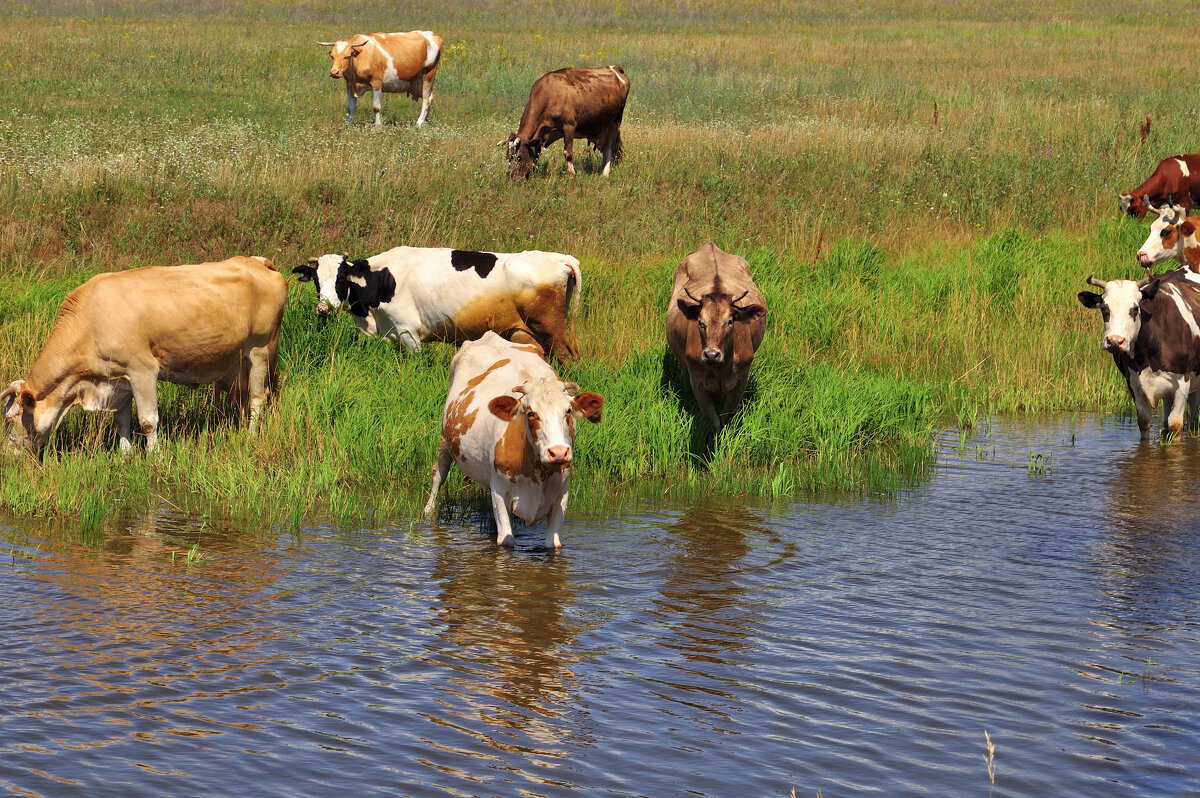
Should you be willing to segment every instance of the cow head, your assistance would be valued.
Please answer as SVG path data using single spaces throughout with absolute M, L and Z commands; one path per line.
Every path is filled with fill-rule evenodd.
M 346 269 L 349 265 L 346 252 L 341 254 L 329 254 L 318 257 L 310 257 L 306 265 L 293 268 L 292 272 L 298 275 L 301 282 L 313 282 L 319 297 L 317 308 L 318 315 L 329 316 L 346 304 L 349 291 Z
M 571 465 L 573 457 L 572 449 L 576 431 L 576 419 L 584 418 L 594 423 L 600 422 L 604 400 L 598 393 L 581 393 L 578 385 L 548 377 L 528 381 L 511 389 L 518 396 L 503 395 L 492 399 L 488 405 L 489 412 L 504 421 L 513 421 L 522 413 L 526 422 L 526 441 L 535 451 L 540 464 L 564 469 Z
M 1115 354 L 1131 354 L 1141 328 L 1142 314 L 1140 303 L 1154 297 L 1161 281 L 1148 278 L 1141 281 L 1119 280 L 1103 281 L 1089 275 L 1088 284 L 1101 288 L 1103 293 L 1099 294 L 1089 291 L 1079 292 L 1078 299 L 1084 307 L 1100 309 L 1104 324 L 1103 349 Z
M 40 453 L 57 421 L 57 414 L 46 412 L 45 402 L 39 403 L 27 387 L 24 380 L 16 380 L 0 393 L 0 406 L 3 412 L 4 437 L 7 445 L 12 449 L 23 449 L 35 454 Z
M 1145 216 L 1150 207 L 1150 199 L 1148 195 L 1138 196 L 1131 194 L 1119 194 L 1120 207 L 1123 212 L 1135 218 L 1141 218 Z
M 744 291 L 735 299 L 715 286 L 713 291 L 696 298 L 685 285 L 683 289 L 684 296 L 677 299 L 677 307 L 689 321 L 696 325 L 698 336 L 688 335 L 687 357 L 697 362 L 712 367 L 718 367 L 730 360 L 748 363 L 753 357 L 753 351 L 745 353 L 735 351 L 735 325 L 752 323 L 766 315 L 765 306 L 754 302 L 742 304 L 749 291 Z
M 1159 217 L 1152 223 L 1148 237 L 1137 253 L 1138 262 L 1147 269 L 1175 257 L 1182 261 L 1185 241 L 1196 233 L 1195 221 L 1184 216 L 1185 209 L 1178 205 L 1165 204 L 1160 207 L 1149 206 Z
M 342 40 L 331 42 L 318 42 L 319 46 L 331 48 L 329 54 L 332 61 L 330 72 L 330 77 L 335 79 L 343 77 L 353 66 L 353 59 L 357 57 L 370 40 L 364 34 L 358 34 L 350 41 Z
M 530 141 L 523 140 L 515 133 L 510 133 L 508 137 L 496 144 L 506 148 L 506 156 L 513 164 L 510 175 L 511 179 L 525 179 L 529 176 L 542 148 L 541 141 L 536 138 Z

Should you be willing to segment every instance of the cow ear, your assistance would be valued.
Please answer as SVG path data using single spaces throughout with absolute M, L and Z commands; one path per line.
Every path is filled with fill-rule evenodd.
M 488 404 L 488 408 L 491 413 L 498 418 L 504 421 L 511 421 L 520 403 L 518 399 L 514 397 L 506 395 L 502 395 L 494 398 Z
M 580 394 L 573 399 L 571 405 L 572 409 L 582 417 L 594 423 L 600 423 L 604 401 L 602 396 L 593 392 L 586 392 Z
M 298 280 L 301 282 L 305 282 L 314 281 L 316 274 L 316 269 L 310 266 L 297 266 L 292 269 L 292 273 L 299 275 Z
M 698 318 L 701 306 L 698 304 L 694 304 L 684 299 L 677 299 L 677 306 L 687 319 L 695 321 Z
M 1077 294 L 1080 303 L 1085 307 L 1094 309 L 1099 306 L 1103 295 L 1088 291 L 1082 291 Z
M 763 305 L 757 304 L 743 307 L 734 306 L 734 317 L 737 322 L 751 322 L 766 316 L 766 309 Z
M 1141 288 L 1142 301 L 1152 300 L 1156 296 L 1162 281 L 1158 279 L 1150 279 L 1148 283 Z
M 18 404 L 26 410 L 33 411 L 36 405 L 36 401 L 31 391 L 27 389 L 22 389 L 18 396 Z

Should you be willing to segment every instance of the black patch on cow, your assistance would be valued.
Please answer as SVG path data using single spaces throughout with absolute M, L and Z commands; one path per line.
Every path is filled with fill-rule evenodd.
M 455 249 L 451 251 L 451 264 L 456 271 L 463 271 L 473 268 L 480 278 L 486 278 L 497 262 L 497 256 L 492 252 L 464 251 Z
M 352 314 L 365 318 L 370 310 L 390 301 L 394 296 L 396 288 L 395 278 L 387 268 L 372 270 L 367 260 L 360 259 L 353 261 L 343 261 L 339 268 L 335 288 L 339 300 L 347 303 L 349 309 Z M 350 280 L 355 277 L 364 281 L 364 286 Z

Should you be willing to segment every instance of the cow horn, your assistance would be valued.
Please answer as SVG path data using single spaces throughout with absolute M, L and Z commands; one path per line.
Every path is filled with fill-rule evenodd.
M 1137 282 L 1137 286 L 1140 290 L 1145 288 L 1149 285 L 1153 278 L 1153 275 L 1149 275 L 1142 280 Z
M 573 382 L 564 382 L 564 390 L 573 398 L 579 394 L 581 389 L 577 383 Z
M 731 304 L 736 306 L 739 301 L 745 297 L 748 293 L 748 289 L 736 298 L 732 300 Z
M 308 258 L 307 263 L 311 265 L 315 265 L 319 263 L 319 257 L 313 256 Z
M 330 47 L 334 46 L 337 42 L 324 42 L 318 41 L 317 44 L 323 47 Z
M 521 384 L 511 389 L 511 393 L 522 394 L 526 393 L 526 389 L 525 384 Z
M 689 290 L 685 286 L 683 290 L 687 297 L 697 304 L 702 304 L 702 300 L 695 297 L 691 294 Z
M 1107 287 L 1107 282 L 1098 279 L 1093 276 L 1095 275 L 1090 275 L 1087 279 L 1087 284 L 1104 289 Z

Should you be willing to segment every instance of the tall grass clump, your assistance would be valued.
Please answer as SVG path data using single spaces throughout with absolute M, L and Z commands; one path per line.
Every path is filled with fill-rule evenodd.
M 1189 50 L 1189 29 L 1105 0 L 1055 7 L 1031 3 L 895 3 L 847 8 L 811 3 L 626 1 L 610 7 L 518 2 L 410 3 L 404 24 L 438 31 L 447 39 L 430 124 L 415 129 L 416 104 L 386 94 L 383 127 L 344 125 L 344 90 L 327 76 L 327 56 L 312 41 L 397 25 L 388 3 L 270 2 L 185 4 L 112 0 L 53 0 L 0 6 L 0 75 L 0 179 L 0 386 L 27 372 L 67 291 L 102 271 L 260 254 L 286 272 L 312 255 L 346 250 L 363 257 L 400 244 L 514 251 L 532 248 L 572 253 L 584 264 L 579 360 L 560 372 L 607 399 L 603 424 L 581 426 L 574 508 L 667 493 L 685 497 L 720 491 L 780 497 L 799 489 L 891 490 L 922 476 L 931 430 L 994 413 L 1123 408 L 1125 391 L 1095 344 L 1095 322 L 1073 299 L 1087 274 L 1128 278 L 1147 225 L 1117 215 L 1115 194 L 1139 183 L 1164 155 L 1193 150 L 1198 116 L 1183 63 L 1144 67 L 1144 42 L 1150 34 L 1166 52 Z M 434 455 L 451 348 L 436 343 L 413 355 L 358 335 L 345 317 L 319 322 L 311 288 L 293 282 L 280 342 L 281 385 L 256 438 L 206 391 L 160 385 L 161 452 L 118 457 L 110 420 L 72 412 L 40 464 L 24 457 L 0 460 L 0 512 L 78 518 L 86 524 L 167 502 L 181 510 L 289 523 L 316 513 L 338 520 L 408 515 L 420 505 Z M 695 423 L 690 393 L 665 349 L 663 322 L 674 265 L 708 239 L 747 258 L 769 305 L 768 328 L 742 412 L 715 441 Z M 550 68 L 620 62 L 633 82 L 624 124 L 625 158 L 607 181 L 598 176 L 599 158 L 577 146 L 578 179 L 565 177 L 560 146 L 545 151 L 534 180 L 512 184 L 496 142 L 516 127 L 531 81 Z M 55 103 L 34 104 L 20 75 L 36 74 L 45 62 L 57 64 Z M 457 476 L 451 494 L 470 495 Z

